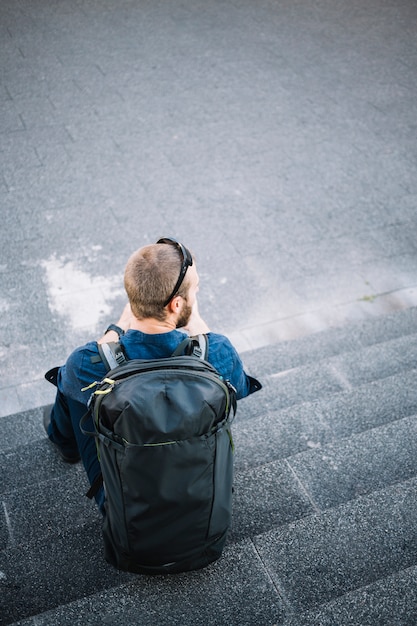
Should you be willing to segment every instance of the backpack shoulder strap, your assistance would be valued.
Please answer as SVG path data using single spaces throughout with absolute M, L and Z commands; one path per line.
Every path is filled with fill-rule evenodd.
M 97 344 L 98 346 L 99 354 L 108 371 L 112 370 L 114 368 L 127 362 L 127 360 L 120 342 L 111 342 L 107 343 Z
M 97 344 L 99 353 L 99 357 L 92 357 L 92 362 L 98 362 L 100 358 L 105 365 L 107 372 L 122 364 L 128 361 L 124 353 L 120 342 L 110 342 L 108 343 Z M 89 491 L 85 494 L 90 500 L 96 495 L 103 483 L 103 476 L 101 471 L 91 485 Z M 96 433 L 85 431 L 84 427 L 84 422 L 90 415 L 90 410 L 80 419 L 80 426 L 81 430 L 85 435 L 96 436 Z
M 204 334 L 200 334 L 195 336 L 185 338 L 177 347 L 171 356 L 191 355 L 195 356 L 203 360 L 207 360 L 208 352 L 208 336 Z

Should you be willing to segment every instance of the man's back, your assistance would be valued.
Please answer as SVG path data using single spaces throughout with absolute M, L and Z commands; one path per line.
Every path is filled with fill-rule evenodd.
M 101 380 L 106 374 L 106 367 L 99 357 L 97 342 L 90 342 L 72 352 L 66 364 L 61 368 L 58 386 L 61 392 L 78 402 L 87 405 L 89 394 L 80 390 L 89 386 L 92 382 Z M 188 336 L 180 331 L 174 330 L 167 333 L 153 334 L 144 333 L 138 330 L 129 330 L 119 338 L 127 359 L 153 359 L 170 357 L 181 342 Z M 208 333 L 208 360 L 219 372 L 225 380 L 229 380 L 236 390 L 238 399 L 246 396 L 249 392 L 249 383 L 240 358 L 228 339 L 222 335 L 214 333 Z

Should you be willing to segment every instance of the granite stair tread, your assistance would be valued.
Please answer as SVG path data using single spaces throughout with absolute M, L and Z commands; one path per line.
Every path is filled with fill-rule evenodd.
M 413 624 L 417 614 L 416 582 L 417 572 L 417 358 L 416 314 L 413 310 L 389 316 L 375 326 L 361 323 L 243 354 L 245 362 L 263 381 L 265 390 L 241 403 L 234 426 L 236 452 L 233 523 L 222 559 L 203 570 L 166 578 L 139 576 L 117 571 L 103 560 L 99 513 L 94 504 L 83 496 L 88 486 L 82 465 L 66 466 L 45 437 L 41 422 L 42 407 L 1 418 L 4 435 L 0 444 L 0 466 L 2 473 L 0 524 L 2 624 L 48 625 L 57 624 L 194 624 L 256 624 L 292 626 L 347 623 L 362 626 L 369 624 Z

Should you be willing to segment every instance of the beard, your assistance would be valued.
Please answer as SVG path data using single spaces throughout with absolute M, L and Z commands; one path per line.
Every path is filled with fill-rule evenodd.
M 176 328 L 181 328 L 187 326 L 188 323 L 190 319 L 192 312 L 192 308 L 188 303 L 187 301 L 184 301 L 184 305 L 182 310 L 177 320 L 176 324 Z

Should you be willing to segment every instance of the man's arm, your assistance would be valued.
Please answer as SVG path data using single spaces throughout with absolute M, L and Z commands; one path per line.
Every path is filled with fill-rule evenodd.
M 202 319 L 198 309 L 198 304 L 196 299 L 195 301 L 190 318 L 186 326 L 182 330 L 186 331 L 190 336 L 201 334 L 205 334 L 210 332 L 209 328 L 205 321 Z

